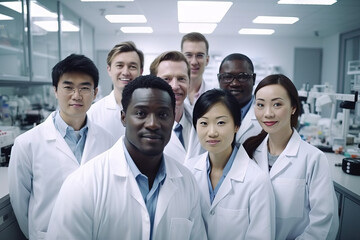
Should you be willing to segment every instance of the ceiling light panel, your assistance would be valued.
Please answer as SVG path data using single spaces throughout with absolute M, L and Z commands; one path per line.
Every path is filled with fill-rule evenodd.
M 153 31 L 154 30 L 150 27 L 121 27 L 120 30 L 124 33 L 152 33 Z
M 178 1 L 178 22 L 191 22 L 202 23 L 200 22 L 216 23 L 220 22 L 224 16 L 230 8 L 233 3 L 231 2 L 209 1 Z
M 272 35 L 275 31 L 272 29 L 257 29 L 247 28 L 244 28 L 240 29 L 238 33 L 240 34 L 257 35 Z
M 58 30 L 58 22 L 56 21 L 34 21 L 34 24 L 40 27 L 48 32 L 57 32 Z M 79 32 L 79 28 L 80 27 L 76 26 L 69 21 L 62 21 L 61 24 L 61 28 L 62 32 Z
M 271 24 L 292 24 L 298 21 L 300 19 L 296 17 L 286 17 L 268 16 L 257 16 L 253 21 L 253 23 Z
M 147 21 L 144 15 L 106 15 L 105 17 L 109 22 L 114 23 L 146 23 Z
M 83 2 L 132 2 L 135 0 L 80 0 Z
M 337 0 L 279 0 L 278 3 L 279 4 L 295 4 L 312 5 L 331 5 L 337 2 Z
M 214 31 L 217 26 L 217 24 L 215 23 L 179 23 L 179 31 L 180 33 L 199 32 L 205 34 L 210 34 Z
M 31 4 L 31 17 L 44 17 L 57 18 L 57 14 L 50 11 L 34 2 L 30 2 Z M 11 9 L 17 12 L 22 13 L 22 7 L 21 2 L 2 2 L 0 5 L 2 5 Z M 24 8 L 25 15 L 27 13 L 26 8 Z
M 2 14 L 0 14 L 0 20 L 12 20 L 15 18 Z

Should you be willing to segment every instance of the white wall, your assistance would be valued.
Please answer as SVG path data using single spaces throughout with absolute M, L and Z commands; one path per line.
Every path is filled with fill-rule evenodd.
M 322 82 L 330 82 L 336 89 L 336 83 L 338 67 L 339 35 L 336 35 L 325 38 L 319 38 L 315 37 L 309 38 L 298 38 L 266 36 L 241 36 L 235 37 L 206 35 L 210 46 L 210 56 L 216 61 L 216 65 L 210 63 L 207 71 L 216 78 L 215 74 L 218 69 L 218 65 L 222 58 L 231 53 L 237 52 L 242 53 L 248 56 L 253 60 L 255 67 L 255 71 L 258 75 L 258 81 L 267 74 L 261 66 L 276 67 L 280 67 L 280 72 L 293 79 L 294 71 L 294 49 L 299 47 L 310 48 L 323 48 Z M 123 35 L 115 37 L 112 35 L 96 35 L 95 44 L 96 50 L 104 50 L 108 51 L 116 44 L 120 42 L 130 40 L 134 41 L 138 48 L 142 50 L 146 56 L 144 74 L 148 73 L 149 66 L 154 57 L 164 51 L 173 50 L 180 50 L 180 43 L 182 35 L 176 36 L 159 36 L 155 37 L 151 35 Z

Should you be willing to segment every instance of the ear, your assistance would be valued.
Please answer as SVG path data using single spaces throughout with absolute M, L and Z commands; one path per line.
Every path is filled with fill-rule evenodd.
M 205 66 L 207 66 L 209 62 L 209 55 L 206 55 L 206 61 Z
M 98 88 L 97 86 L 94 90 L 94 100 L 96 97 L 98 92 Z
M 111 68 L 111 66 L 107 65 L 107 71 L 109 76 L 111 77 L 111 72 L 110 74 Z
M 58 99 L 57 87 L 54 86 L 53 88 L 56 99 Z
M 240 127 L 241 126 L 235 126 L 235 135 L 237 133 Z
M 256 73 L 253 73 L 253 87 L 255 85 L 256 79 Z
M 121 111 L 121 121 L 124 127 L 126 127 L 126 121 L 125 120 L 126 114 L 122 109 Z
M 296 111 L 297 108 L 296 107 L 292 107 L 292 114 L 291 112 L 292 116 Z

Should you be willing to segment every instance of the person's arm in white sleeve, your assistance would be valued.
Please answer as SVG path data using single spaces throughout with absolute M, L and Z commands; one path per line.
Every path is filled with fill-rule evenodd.
M 66 179 L 62 186 L 53 209 L 47 233 L 47 239 L 57 240 L 58 239 L 69 239 L 86 240 L 93 239 L 93 220 L 94 202 L 91 194 L 82 183 L 79 177 L 76 177 L 72 174 Z
M 32 154 L 29 149 L 26 148 L 25 144 L 21 143 L 16 138 L 14 144 L 12 148 L 8 171 L 9 192 L 11 204 L 13 209 L 20 228 L 25 236 L 29 239 L 29 230 L 28 217 L 29 203 L 30 197 L 32 190 L 32 181 L 33 177 L 32 170 L 32 159 L 30 158 Z

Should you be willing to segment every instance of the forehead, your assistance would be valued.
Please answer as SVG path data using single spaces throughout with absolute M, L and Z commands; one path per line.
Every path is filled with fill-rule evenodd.
M 187 53 L 206 53 L 206 46 L 205 42 L 199 41 L 185 41 L 183 44 L 182 48 L 182 52 Z
M 225 104 L 221 102 L 217 102 L 209 108 L 207 112 L 205 113 L 203 117 L 213 117 L 215 118 L 221 116 L 232 116 L 231 112 L 230 111 Z
M 89 75 L 84 73 L 77 72 L 73 72 L 71 73 L 64 73 L 59 79 L 59 83 L 57 84 L 62 84 L 66 83 L 67 84 L 72 84 L 76 85 L 81 84 L 89 84 L 93 85 L 94 83 L 94 82 L 93 78 Z
M 183 75 L 187 75 L 188 70 L 187 65 L 184 61 L 176 61 L 166 60 L 159 63 L 158 69 L 157 71 L 159 76 L 165 74 L 171 74 L 176 72 L 178 74 L 179 72 L 183 74 Z
M 266 99 L 270 99 L 281 98 L 285 100 L 289 100 L 290 98 L 286 90 L 282 85 L 278 84 L 271 84 L 273 85 L 268 85 L 263 87 L 257 91 L 256 96 L 256 98 Z
M 133 92 L 128 108 L 145 107 L 151 108 L 154 109 L 161 108 L 165 108 L 172 109 L 171 100 L 169 93 L 163 90 L 151 88 L 138 88 Z
M 248 62 L 244 60 L 226 60 L 221 67 L 220 72 L 252 72 L 250 66 Z
M 140 65 L 140 59 L 138 55 L 135 51 L 132 51 L 128 52 L 121 52 L 114 56 L 113 61 L 112 59 L 112 64 L 120 62 L 125 63 L 135 63 L 139 65 Z

